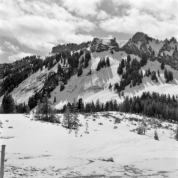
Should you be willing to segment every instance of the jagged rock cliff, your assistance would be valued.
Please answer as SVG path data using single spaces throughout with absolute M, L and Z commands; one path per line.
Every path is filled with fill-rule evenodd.
M 52 53 L 59 53 L 63 51 L 68 51 L 66 50 L 71 51 L 76 51 L 81 49 L 86 48 L 89 46 L 90 42 L 84 42 L 80 44 L 69 43 L 69 44 L 62 45 L 58 45 L 52 48 Z
M 118 43 L 117 43 L 115 38 L 113 39 L 104 39 L 94 38 L 91 44 L 91 52 L 97 52 L 108 51 L 110 49 L 114 49 L 118 51 L 119 47 Z

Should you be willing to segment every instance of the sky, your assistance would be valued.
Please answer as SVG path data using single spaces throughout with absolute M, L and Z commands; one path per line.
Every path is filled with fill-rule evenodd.
M 166 38 L 170 39 L 173 36 L 178 39 L 178 0 L 0 0 L 0 63 L 6 63 L 13 62 L 26 56 L 35 54 L 36 55 L 44 56 L 50 53 L 53 46 L 66 43 L 80 43 L 84 41 L 92 41 L 93 37 L 104 38 L 110 38 L 115 37 L 119 40 L 127 40 L 133 36 L 138 31 L 143 32 L 152 37 L 158 39 L 163 40 Z

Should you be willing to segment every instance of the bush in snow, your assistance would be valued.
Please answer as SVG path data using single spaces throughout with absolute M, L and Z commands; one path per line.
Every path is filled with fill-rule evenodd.
M 159 140 L 158 134 L 156 130 L 155 130 L 154 134 L 154 138 L 155 140 Z
M 129 121 L 133 121 L 138 122 L 140 120 L 137 118 L 132 117 L 128 118 Z
M 120 118 L 116 118 L 115 120 L 115 124 L 120 123 L 121 123 Z
M 139 126 L 137 129 L 137 134 L 141 135 L 145 134 L 145 128 L 143 126 Z

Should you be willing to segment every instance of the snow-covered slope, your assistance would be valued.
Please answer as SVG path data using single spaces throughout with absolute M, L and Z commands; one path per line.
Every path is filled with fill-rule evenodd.
M 154 140 L 155 122 L 148 118 L 143 119 L 147 122 L 147 128 L 146 135 L 139 135 L 132 131 L 141 123 L 134 121 L 129 121 L 129 117 L 141 119 L 143 117 L 136 115 L 132 115 L 112 112 L 108 115 L 103 113 L 95 115 L 89 115 L 87 116 L 79 115 L 79 119 L 83 126 L 79 128 L 78 134 L 77 138 L 74 131 L 70 135 L 68 131 L 59 124 L 53 124 L 31 120 L 32 116 L 28 117 L 21 115 L 0 115 L 0 121 L 2 122 L 3 130 L 1 128 L 0 141 L 0 145 L 5 143 L 6 147 L 5 177 L 11 178 L 18 177 L 25 177 L 40 178 L 44 177 L 48 178 L 67 177 L 83 177 L 87 176 L 92 178 L 97 177 L 111 177 L 111 176 L 127 178 L 128 177 L 148 177 L 152 178 L 167 177 L 177 178 L 178 174 L 178 143 L 174 138 L 176 127 L 176 125 L 165 122 L 157 121 L 162 126 L 157 129 L 159 140 L 160 141 Z M 85 133 L 85 124 L 88 119 L 89 133 Z M 120 118 L 121 123 L 114 125 L 115 117 Z M 115 162 L 106 162 L 110 158 Z
M 34 95 L 34 94 L 40 90 L 41 90 L 44 85 L 45 80 L 49 73 L 52 72 L 57 72 L 57 63 L 54 67 L 49 70 L 47 68 L 43 68 L 42 72 L 41 70 L 40 70 L 35 73 L 31 75 L 21 83 L 20 82 L 19 86 L 14 89 L 11 93 L 14 99 L 17 103 L 28 103 L 29 96 L 30 97 Z M 0 97 L 0 104 L 1 102 L 3 97 L 4 96 Z
M 50 100 L 53 102 L 55 96 L 57 100 L 56 107 L 59 108 L 67 102 L 73 102 L 73 99 L 82 97 L 85 102 L 90 101 L 95 101 L 98 99 L 103 102 L 113 99 L 117 100 L 119 102 L 123 100 L 123 97 L 119 97 L 117 93 L 113 89 L 114 87 L 110 91 L 108 88 L 110 84 L 114 86 L 114 84 L 120 82 L 121 78 L 117 73 L 117 69 L 122 59 L 126 59 L 128 54 L 131 56 L 131 60 L 136 58 L 139 62 L 144 51 L 149 57 L 148 63 L 142 68 L 143 74 L 149 67 L 151 71 L 155 71 L 158 78 L 158 82 L 157 83 L 151 80 L 150 77 L 143 77 L 143 83 L 132 88 L 130 86 L 126 86 L 125 90 L 123 91 L 125 96 L 127 95 L 131 96 L 140 95 L 145 91 L 155 92 L 174 95 L 178 95 L 178 52 L 176 49 L 178 45 L 177 41 L 173 38 L 170 40 L 160 41 L 149 37 L 143 33 L 138 32 L 131 39 L 127 41 L 123 40 L 111 39 L 101 39 L 95 38 L 91 43 L 87 43 L 87 46 L 84 45 L 86 50 L 90 51 L 92 59 L 90 61 L 89 67 L 83 70 L 83 74 L 79 77 L 76 75 L 72 76 L 68 81 L 63 91 L 60 91 L 60 84 L 51 92 L 51 96 Z M 27 103 L 29 98 L 42 89 L 44 85 L 44 82 L 49 73 L 52 71 L 57 72 L 57 63 L 53 68 L 48 71 L 47 68 L 37 72 L 33 74 L 21 83 L 11 93 L 17 103 L 23 102 Z M 164 73 L 160 68 L 160 62 L 164 61 L 166 69 L 173 72 L 173 76 L 174 80 L 168 83 L 165 82 Z M 96 72 L 96 70 L 99 60 L 105 58 L 109 57 L 111 65 L 110 67 L 103 68 Z M 66 49 L 75 47 L 75 43 L 70 45 L 61 45 Z M 76 52 L 80 53 L 80 50 L 76 51 L 74 49 L 71 53 Z M 160 73 L 160 77 L 158 77 L 157 73 L 158 69 Z M 91 71 L 91 75 L 89 75 L 90 69 Z M 114 52 L 112 54 L 111 48 Z M 2 98 L 1 96 L 0 101 L 1 103 Z M 61 51 L 63 48 L 60 48 Z M 81 57 L 79 61 L 82 59 Z
M 124 98 L 119 98 L 117 94 L 115 92 L 108 89 L 110 82 L 112 86 L 113 85 L 118 82 L 120 81 L 120 76 L 118 76 L 117 71 L 118 66 L 122 59 L 126 59 L 127 55 L 124 51 L 114 52 L 116 53 L 112 54 L 108 51 L 98 53 L 96 52 L 92 53 L 92 58 L 90 62 L 90 64 L 88 68 L 83 70 L 83 74 L 79 77 L 76 75 L 70 78 L 70 79 L 66 85 L 64 90 L 60 92 L 60 86 L 56 87 L 56 88 L 51 94 L 51 100 L 52 102 L 55 96 L 57 100 L 56 105 L 56 107 L 59 108 L 64 104 L 66 104 L 66 102 L 73 102 L 74 98 L 77 99 L 81 97 L 86 102 L 93 101 L 91 100 L 96 101 L 98 98 L 101 102 L 105 102 L 112 99 L 116 99 L 118 101 L 122 101 L 123 99 Z M 109 57 L 111 66 L 110 67 L 102 68 L 101 70 L 97 71 L 96 70 L 98 63 L 99 62 L 101 58 L 107 58 L 105 57 Z M 135 59 L 140 60 L 139 56 L 131 55 L 131 59 L 137 58 Z M 90 68 L 92 72 L 91 75 L 88 75 Z
M 85 102 L 89 102 L 93 101 L 95 102 L 98 98 L 101 102 L 105 102 L 109 100 L 114 99 L 118 101 L 118 102 L 123 101 L 123 97 L 119 97 L 117 93 L 113 89 L 111 90 L 108 88 L 110 83 L 113 85 L 118 82 L 120 82 L 121 77 L 117 74 L 117 70 L 118 66 L 122 59 L 126 59 L 127 55 L 124 51 L 114 52 L 114 54 L 111 54 L 110 51 L 100 52 L 101 53 L 94 52 L 92 55 L 92 59 L 90 62 L 90 66 L 86 69 L 84 69 L 82 76 L 78 77 L 76 75 L 72 77 L 65 86 L 64 90 L 60 92 L 59 85 L 51 94 L 51 101 L 53 101 L 55 96 L 57 100 L 56 107 L 59 108 L 68 102 L 73 102 L 74 98 L 77 99 L 81 97 Z M 148 61 L 146 65 L 141 68 L 144 74 L 146 69 L 147 70 L 150 68 L 151 71 L 155 71 L 158 78 L 158 82 L 152 81 L 150 77 L 143 77 L 143 84 L 130 88 L 130 86 L 127 86 L 124 91 L 124 96 L 130 96 L 141 95 L 145 91 L 153 92 L 157 92 L 161 94 L 165 94 L 176 95 L 178 94 L 178 71 L 174 70 L 169 66 L 165 64 L 165 68 L 169 71 L 172 71 L 174 79 L 172 82 L 166 83 L 164 76 L 164 71 L 160 69 L 161 64 L 157 61 Z M 96 72 L 97 65 L 100 59 L 105 57 L 109 57 L 111 65 L 110 67 L 104 68 Z M 139 62 L 141 60 L 138 56 L 131 54 L 131 60 L 136 58 Z M 158 77 L 157 71 L 160 70 L 160 77 Z M 90 68 L 92 71 L 91 75 L 88 75 Z

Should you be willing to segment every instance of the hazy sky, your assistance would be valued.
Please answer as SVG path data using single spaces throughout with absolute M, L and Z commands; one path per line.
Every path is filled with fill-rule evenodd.
M 104 37 L 102 38 L 115 37 L 121 40 L 128 40 L 136 31 L 141 31 L 152 37 L 160 39 L 170 38 L 173 36 L 178 39 L 178 0 L 0 0 L 0 63 L 8 62 L 12 62 L 27 55 L 36 54 L 43 55 L 48 54 L 53 46 L 62 43 L 80 43 L 84 41 L 88 41 L 93 39 L 93 37 Z

